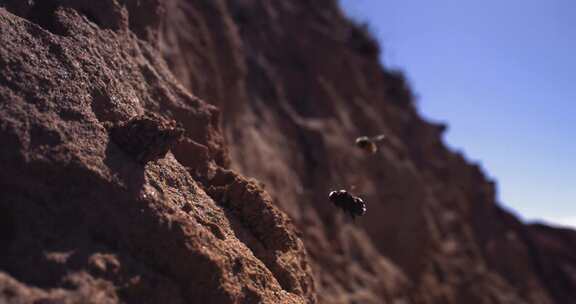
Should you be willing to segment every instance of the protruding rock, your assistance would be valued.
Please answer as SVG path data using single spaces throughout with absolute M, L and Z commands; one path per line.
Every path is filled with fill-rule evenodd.
M 173 121 L 166 120 L 157 115 L 150 114 L 136 116 L 125 122 L 112 127 L 110 131 L 111 138 L 120 148 L 133 157 L 139 162 L 144 164 L 164 157 L 171 147 L 176 142 L 182 137 L 184 130 Z

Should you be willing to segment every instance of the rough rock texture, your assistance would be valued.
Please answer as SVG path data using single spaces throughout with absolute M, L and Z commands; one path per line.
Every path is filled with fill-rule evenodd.
M 572 303 L 576 286 L 576 234 L 572 231 L 522 223 L 497 205 L 494 185 L 478 167 L 445 147 L 441 138 L 445 125 L 427 122 L 417 114 L 410 89 L 401 74 L 382 68 L 377 61 L 380 48 L 364 29 L 344 18 L 335 0 L 266 1 L 262 0 L 34 0 L 0 0 L 0 97 L 0 243 L 0 302 L 14 303 L 464 303 Z M 329 191 L 345 188 L 362 197 L 368 205 L 368 214 L 354 223 L 326 200 Z M 356 136 L 383 134 L 390 140 L 374 155 L 368 155 L 353 145 Z
M 182 128 L 178 127 L 174 121 L 165 121 L 162 117 L 152 114 L 136 116 L 125 122 L 110 126 L 109 134 L 112 141 L 128 154 L 143 164 L 163 158 L 175 145 L 181 138 L 184 132 Z
M 156 48 L 136 36 L 127 26 L 128 9 L 115 1 L 90 1 L 59 5 L 54 1 L 39 1 L 34 6 L 0 8 L 1 41 L 0 46 L 0 139 L 2 146 L 0 153 L 0 209 L 2 249 L 0 253 L 0 303 L 120 303 L 297 303 L 314 302 L 315 292 L 307 255 L 289 219 L 273 205 L 270 198 L 253 182 L 235 173 L 223 173 L 228 158 L 219 129 L 218 110 L 192 95 L 179 84 L 166 67 Z M 226 201 L 216 201 L 211 198 L 214 186 L 227 194 Z M 141 116 L 147 112 L 157 113 L 159 120 Z M 177 121 L 184 130 L 175 130 L 169 120 Z M 98 18 L 100 14 L 117 17 L 111 21 Z M 171 145 L 174 153 L 165 154 Z

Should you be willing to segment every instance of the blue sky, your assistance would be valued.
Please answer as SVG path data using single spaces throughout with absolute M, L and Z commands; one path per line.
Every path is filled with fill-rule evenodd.
M 428 119 L 447 122 L 449 127 L 445 140 L 452 148 L 463 151 L 469 159 L 480 163 L 488 175 L 499 183 L 499 201 L 526 220 L 539 219 L 566 225 L 576 225 L 576 0 L 495 0 L 477 1 L 443 0 L 434 1 L 340 0 L 347 14 L 360 21 L 367 21 L 383 46 L 382 61 L 386 66 L 403 69 L 416 92 L 419 111 Z

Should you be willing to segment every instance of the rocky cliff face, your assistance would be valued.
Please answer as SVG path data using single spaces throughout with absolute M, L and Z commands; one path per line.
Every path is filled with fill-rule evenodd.
M 576 285 L 575 232 L 540 226 L 526 226 L 495 203 L 495 186 L 478 167 L 445 147 L 441 138 L 445 126 L 424 121 L 415 109 L 410 90 L 401 74 L 381 68 L 378 62 L 379 45 L 359 26 L 346 19 L 333 0 L 266 1 L 248 0 L 117 0 L 95 1 L 50 0 L 34 1 L 2 0 L 0 11 L 0 142 L 0 189 L 0 302 L 17 303 L 317 303 L 571 303 Z M 326 200 L 328 191 L 346 188 L 363 197 L 368 206 L 368 214 L 354 223 Z M 387 134 L 388 140 L 375 155 L 367 155 L 352 144 L 357 135 Z

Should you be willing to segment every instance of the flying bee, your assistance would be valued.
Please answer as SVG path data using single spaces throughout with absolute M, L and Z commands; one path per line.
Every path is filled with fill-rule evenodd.
M 359 148 L 370 154 L 375 154 L 378 150 L 378 143 L 386 139 L 385 135 L 381 134 L 373 137 L 363 136 L 357 138 L 355 142 L 355 145 Z
M 352 218 L 354 220 L 356 216 L 363 216 L 367 211 L 366 205 L 362 199 L 354 196 L 345 190 L 340 190 L 338 191 L 331 191 L 328 198 L 332 203 L 345 212 L 349 214 Z

